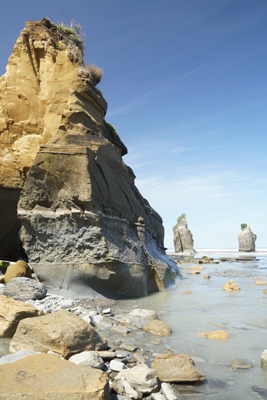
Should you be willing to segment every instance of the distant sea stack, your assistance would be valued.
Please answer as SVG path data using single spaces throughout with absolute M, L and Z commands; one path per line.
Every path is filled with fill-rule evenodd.
M 142 196 L 135 185 L 135 174 L 121 159 L 128 151 L 114 127 L 105 121 L 107 104 L 100 91 L 95 87 L 101 78 L 101 71 L 95 66 L 85 66 L 83 59 L 83 45 L 77 26 L 55 25 L 46 18 L 38 22 L 28 21 L 21 32 L 8 62 L 6 72 L 0 79 L 0 259 L 16 260 L 27 257 L 38 276 L 44 283 L 59 290 L 71 290 L 75 293 L 89 295 L 89 288 L 107 296 L 118 297 L 139 297 L 165 288 L 174 281 L 177 270 L 176 264 L 167 257 L 164 247 L 164 230 L 161 217 Z
M 241 225 L 241 230 L 238 236 L 239 247 L 239 251 L 247 252 L 251 252 L 255 251 L 255 244 L 257 237 L 251 230 L 250 226 L 248 224 L 244 223 L 242 224 Z
M 180 253 L 182 253 L 191 254 L 195 252 L 193 247 L 194 243 L 193 236 L 191 232 L 188 228 L 186 216 L 187 215 L 183 213 L 178 217 L 176 225 L 173 227 L 174 237 L 174 246 L 175 252 Z

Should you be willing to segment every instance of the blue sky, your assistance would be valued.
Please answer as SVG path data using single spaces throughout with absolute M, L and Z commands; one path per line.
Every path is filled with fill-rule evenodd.
M 2 75 L 15 42 L 27 20 L 39 20 L 47 16 L 51 21 L 69 24 L 72 19 L 80 23 L 84 32 L 86 64 L 94 63 L 105 71 L 99 87 L 108 103 L 107 121 L 114 125 L 129 151 L 124 160 L 136 173 L 136 184 L 141 193 L 162 216 L 165 229 L 165 247 L 173 248 L 173 228 L 180 213 L 186 213 L 189 227 L 193 234 L 196 249 L 205 248 L 238 248 L 237 239 L 241 223 L 249 223 L 257 237 L 256 248 L 267 248 L 267 159 L 266 155 L 267 97 L 267 0 L 257 0 L 67 0 L 12 0 L 1 2 L 0 47 L 1 52 L 0 71 Z

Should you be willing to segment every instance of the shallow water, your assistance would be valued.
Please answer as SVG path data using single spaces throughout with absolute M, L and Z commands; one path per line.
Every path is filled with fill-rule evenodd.
M 173 332 L 171 336 L 163 339 L 173 351 L 190 355 L 195 361 L 197 368 L 206 374 L 206 383 L 195 386 L 180 386 L 181 391 L 186 399 L 209 399 L 242 400 L 259 398 L 251 389 L 253 385 L 267 389 L 267 370 L 263 370 L 260 365 L 262 352 L 267 348 L 267 295 L 263 293 L 267 285 L 256 285 L 254 278 L 259 277 L 267 282 L 267 252 L 249 254 L 249 256 L 255 255 L 258 260 L 243 262 L 221 262 L 217 264 L 202 264 L 203 269 L 199 275 L 192 275 L 191 267 L 198 264 L 178 264 L 184 279 L 179 280 L 175 289 L 151 295 L 146 298 L 119 301 L 114 308 L 129 310 L 136 308 L 145 308 L 157 310 L 160 319 L 164 320 L 171 325 Z M 227 340 L 210 340 L 199 335 L 199 333 L 218 329 L 227 330 L 231 338 Z M 228 365 L 235 359 L 244 359 L 254 364 L 251 369 L 234 371 Z M 229 292 L 222 290 L 222 286 L 232 278 L 242 289 L 237 292 Z M 222 256 L 233 257 L 239 257 L 241 253 L 211 253 L 206 251 L 205 255 L 217 259 Z M 200 258 L 205 254 L 197 253 L 194 258 Z M 207 273 L 212 277 L 208 280 L 203 277 Z
M 221 262 L 217 264 L 202 264 L 203 269 L 199 275 L 192 275 L 191 267 L 197 263 L 183 264 L 178 265 L 184 278 L 177 280 L 177 287 L 162 293 L 157 293 L 144 298 L 118 301 L 113 308 L 115 315 L 121 311 L 129 311 L 135 308 L 146 308 L 156 310 L 160 319 L 169 323 L 173 331 L 170 337 L 160 339 L 174 352 L 187 354 L 195 360 L 196 367 L 206 375 L 206 382 L 196 385 L 175 385 L 187 400 L 209 399 L 214 400 L 234 400 L 267 399 L 267 372 L 260 367 L 262 353 L 267 347 L 267 296 L 263 292 L 267 285 L 256 285 L 254 278 L 258 277 L 267 282 L 267 251 L 246 255 L 255 256 L 258 260 L 243 262 Z M 227 340 L 210 340 L 199 335 L 199 333 L 219 329 L 227 330 L 231 337 Z M 237 252 L 211 252 L 206 250 L 195 254 L 195 258 L 201 258 L 204 254 L 217 260 L 221 257 L 237 257 L 244 254 Z M 245 359 L 253 364 L 252 369 L 233 371 L 228 365 L 235 359 Z M 237 292 L 227 292 L 222 290 L 222 286 L 232 278 L 242 289 Z M 149 336 L 136 335 L 135 340 L 141 346 L 143 341 L 152 348 L 155 353 L 160 352 L 162 347 L 147 342 Z M 8 354 L 9 339 L 0 339 L 0 356 Z M 253 386 L 262 388 L 266 391 L 258 397 L 251 389 Z M 207 273 L 212 277 L 208 280 L 203 277 Z

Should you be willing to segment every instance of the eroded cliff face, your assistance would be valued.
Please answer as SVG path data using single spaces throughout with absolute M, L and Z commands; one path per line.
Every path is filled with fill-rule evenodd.
M 95 88 L 93 80 L 83 64 L 82 47 L 78 41 L 74 42 L 60 32 L 57 26 L 45 19 L 39 22 L 27 22 L 16 43 L 8 64 L 6 74 L 0 79 L 0 189 L 1 195 L 0 216 L 6 216 L 0 236 L 0 258 L 14 258 L 19 257 L 18 231 L 20 227 L 20 239 L 32 265 L 41 279 L 55 288 L 88 293 L 89 287 L 103 294 L 114 296 L 141 296 L 153 291 L 161 290 L 174 281 L 176 266 L 166 255 L 163 247 L 164 231 L 161 218 L 141 195 L 134 184 L 134 172 L 123 163 L 122 156 L 128 152 L 115 130 L 104 119 L 107 105 L 101 93 Z M 6 215 L 6 203 L 10 208 L 9 213 L 13 219 Z

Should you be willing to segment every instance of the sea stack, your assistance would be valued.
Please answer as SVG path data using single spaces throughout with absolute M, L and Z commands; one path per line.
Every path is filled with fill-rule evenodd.
M 15 260 L 28 257 L 30 264 L 43 282 L 59 291 L 68 290 L 80 295 L 90 295 L 90 290 L 113 297 L 139 297 L 165 288 L 174 281 L 177 267 L 166 255 L 164 247 L 164 230 L 161 217 L 142 196 L 134 184 L 135 176 L 131 168 L 124 163 L 122 157 L 127 153 L 127 149 L 113 126 L 105 121 L 107 103 L 96 86 L 101 78 L 96 67 L 85 67 L 83 59 L 83 45 L 76 27 L 57 26 L 45 18 L 39 22 L 29 21 L 21 32 L 8 62 L 6 72 L 0 79 L 0 259 Z
M 173 227 L 174 237 L 174 246 L 175 252 L 180 253 L 191 254 L 195 252 L 193 247 L 194 243 L 193 236 L 191 232 L 188 228 L 186 216 L 187 215 L 183 213 L 178 217 L 176 225 Z
M 251 229 L 249 225 L 245 223 L 244 223 L 242 224 L 241 225 L 241 230 L 238 236 L 239 247 L 239 251 L 247 252 L 251 252 L 255 251 L 255 244 L 257 237 L 251 230 Z

